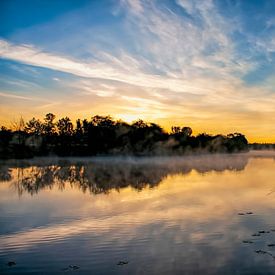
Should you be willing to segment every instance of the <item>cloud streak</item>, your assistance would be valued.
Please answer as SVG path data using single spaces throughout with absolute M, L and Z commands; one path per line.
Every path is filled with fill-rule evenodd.
M 0 97 L 5 97 L 15 99 L 29 100 L 33 100 L 33 98 L 31 97 L 21 96 L 9 93 L 6 93 L 0 92 Z
M 136 68 L 131 66 L 134 63 L 138 64 L 138 61 L 126 56 L 121 57 L 127 59 L 123 64 L 118 58 L 105 54 L 104 57 L 106 62 L 95 61 L 91 63 L 83 63 L 69 58 L 56 55 L 42 51 L 30 45 L 14 45 L 4 40 L 0 40 L 0 57 L 4 59 L 8 59 L 35 66 L 47 68 L 73 74 L 80 77 L 93 78 L 118 81 L 137 86 L 156 88 L 166 88 L 180 92 L 190 90 L 194 93 L 200 93 L 199 89 L 191 85 L 186 81 L 175 78 L 164 77 L 159 75 L 149 74 L 144 74 Z

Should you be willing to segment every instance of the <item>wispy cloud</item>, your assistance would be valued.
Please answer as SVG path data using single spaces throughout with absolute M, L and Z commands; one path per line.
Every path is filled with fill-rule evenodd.
M 47 68 L 77 75 L 77 76 L 84 77 L 118 81 L 139 86 L 157 88 L 170 88 L 179 92 L 191 89 L 196 93 L 196 87 L 191 87 L 189 82 L 175 78 L 169 78 L 154 74 L 145 74 L 137 69 L 139 62 L 132 57 L 126 56 L 122 56 L 123 62 L 116 57 L 105 54 L 101 56 L 105 58 L 104 62 L 95 61 L 91 63 L 82 63 L 76 60 L 71 59 L 67 57 L 58 56 L 50 53 L 44 52 L 30 45 L 14 45 L 4 40 L 0 40 L 0 57 L 13 60 L 27 64 Z
M 25 96 L 21 96 L 9 93 L 6 93 L 0 92 L 0 97 L 3 97 L 15 99 L 30 100 L 34 100 L 34 98 Z
M 238 22 L 229 22 L 221 16 L 212 1 L 177 1 L 179 7 L 188 14 L 185 16 L 180 16 L 171 10 L 163 7 L 162 8 L 153 1 L 134 1 L 144 6 L 144 12 L 137 12 L 141 9 L 135 9 L 136 5 L 132 5 L 133 1 L 122 1 L 129 15 L 128 20 L 133 28 L 138 28 L 141 34 L 137 36 L 137 40 L 143 44 L 143 48 L 150 52 L 151 57 L 158 68 L 167 73 L 167 71 L 173 71 L 177 74 L 181 73 L 181 77 L 186 77 L 204 75 L 209 72 L 213 75 L 221 77 L 230 77 L 231 73 L 247 71 L 251 65 L 246 63 L 234 54 L 234 41 L 229 37 L 238 27 Z

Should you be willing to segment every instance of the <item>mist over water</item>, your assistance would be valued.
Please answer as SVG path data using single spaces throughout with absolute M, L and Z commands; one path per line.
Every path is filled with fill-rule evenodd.
M 2 164 L 0 168 L 0 179 L 3 181 L 9 181 L 18 192 L 20 196 L 24 191 L 33 194 L 37 193 L 42 189 L 52 188 L 55 185 L 62 189 L 66 188 L 66 184 L 79 188 L 84 192 L 88 191 L 95 194 L 102 193 L 106 193 L 113 189 L 118 190 L 129 186 L 135 189 L 140 190 L 146 187 L 153 187 L 158 185 L 168 176 L 180 174 L 185 175 L 191 173 L 193 170 L 199 173 L 206 173 L 212 171 L 223 171 L 227 170 L 236 171 L 240 171 L 244 169 L 248 161 L 248 156 L 243 154 L 235 155 L 214 155 L 212 156 L 206 155 L 198 157 L 156 157 L 124 158 L 110 157 L 81 159 L 77 158 L 53 159 L 41 159 L 21 161 L 7 161 Z
M 73 272 L 79 274 L 274 274 L 275 266 L 275 231 L 274 215 L 275 211 L 275 152 L 252 152 L 242 154 L 152 158 L 44 158 L 29 160 L 17 160 L 1 161 L 0 169 L 0 273 L 7 274 L 64 274 Z M 16 262 L 15 266 L 7 266 L 10 261 Z M 74 270 L 70 265 L 80 267 Z M 121 261 L 129 263 L 117 265 Z

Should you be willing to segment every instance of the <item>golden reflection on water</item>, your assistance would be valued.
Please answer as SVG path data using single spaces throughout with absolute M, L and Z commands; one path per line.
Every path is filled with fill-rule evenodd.
M 69 240 L 79 236 L 93 236 L 100 243 L 109 244 L 116 242 L 127 250 L 127 245 L 134 237 L 139 245 L 147 241 L 153 248 L 156 243 L 152 241 L 171 232 L 169 245 L 185 245 L 188 251 L 197 245 L 209 245 L 218 249 L 226 249 L 226 253 L 219 261 L 219 266 L 227 263 L 229 257 L 233 257 L 234 249 L 255 232 L 275 228 L 275 223 L 273 219 L 275 208 L 275 177 L 275 161 L 271 158 L 249 158 L 242 169 L 227 169 L 218 172 L 211 170 L 201 173 L 192 168 L 188 173 L 175 172 L 166 174 L 159 183 L 151 188 L 144 184 L 142 189 L 129 186 L 118 188 L 112 188 L 106 192 L 95 194 L 83 191 L 79 185 L 67 180 L 62 183 L 62 189 L 58 183 L 44 187 L 33 195 L 23 191 L 19 197 L 16 188 L 19 179 L 15 180 L 19 168 L 11 168 L 13 180 L 0 183 L 0 203 L 5 206 L 5 214 L 14 212 L 14 215 L 25 215 L 30 212 L 46 214 L 51 221 L 37 227 L 27 226 L 1 236 L 0 243 L 3 250 L 22 250 L 42 244 Z M 253 211 L 251 216 L 239 216 L 239 212 L 245 212 Z M 27 175 L 33 167 L 24 168 L 23 174 Z M 151 230 L 146 231 L 144 226 L 151 226 Z
M 56 216 L 67 213 L 82 217 L 83 221 L 66 222 L 66 229 L 63 224 L 53 225 L 49 227 L 36 229 L 29 232 L 19 233 L 15 238 L 22 238 L 18 243 L 28 239 L 26 235 L 31 234 L 31 238 L 42 238 L 52 233 L 65 237 L 71 234 L 79 234 L 88 229 L 103 228 L 107 229 L 118 223 L 120 225 L 147 224 L 154 220 L 164 220 L 169 223 L 176 223 L 183 227 L 190 220 L 204 223 L 213 220 L 229 220 L 239 218 L 236 213 L 244 211 L 252 211 L 257 215 L 275 208 L 275 193 L 268 194 L 275 188 L 275 164 L 273 159 L 251 159 L 243 171 L 208 172 L 203 174 L 193 171 L 186 175 L 178 174 L 166 177 L 156 188 L 145 188 L 139 192 L 131 187 L 122 188 L 118 191 L 113 189 L 107 194 L 100 194 L 92 196 L 88 193 L 84 194 L 76 187 L 67 182 L 62 192 L 58 186 L 53 186 L 31 198 L 26 193 L 21 197 L 17 204 L 27 204 L 34 200 L 39 201 L 43 207 L 47 201 L 54 205 Z M 5 201 L 18 200 L 17 196 L 13 191 L 13 186 L 8 183 L 0 185 L 0 200 L 3 204 Z M 101 212 L 103 216 L 98 221 L 97 217 Z M 216 232 L 224 230 L 216 228 Z M 89 220 L 91 216 L 95 220 Z M 28 167 L 24 173 L 28 171 Z

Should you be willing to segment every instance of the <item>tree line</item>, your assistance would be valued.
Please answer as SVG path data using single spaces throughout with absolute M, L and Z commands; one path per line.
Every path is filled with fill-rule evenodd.
M 248 142 L 244 135 L 240 133 L 233 133 L 226 135 L 211 135 L 204 133 L 194 136 L 191 128 L 175 126 L 171 127 L 171 132 L 167 132 L 157 124 L 138 120 L 130 124 L 120 120 L 115 120 L 109 116 L 93 116 L 90 120 L 84 119 L 77 119 L 75 125 L 68 116 L 57 120 L 55 114 L 47 113 L 43 120 L 33 118 L 25 123 L 22 118 L 14 126 L 12 130 L 2 126 L 0 130 L 0 154 L 1 158 L 21 158 L 37 156 L 57 155 L 58 156 L 84 156 L 107 155 L 133 155 L 137 156 L 152 155 L 179 155 L 193 153 L 228 153 L 244 151 L 248 150 Z

